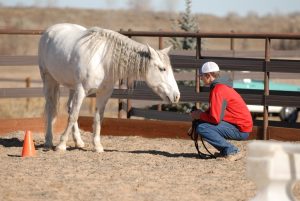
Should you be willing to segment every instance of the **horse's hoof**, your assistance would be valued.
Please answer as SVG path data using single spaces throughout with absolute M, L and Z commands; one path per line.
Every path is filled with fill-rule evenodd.
M 102 146 L 100 147 L 95 147 L 95 152 L 100 153 L 104 152 L 104 150 Z
M 60 143 L 59 145 L 55 147 L 55 151 L 66 151 L 66 145 L 62 145 Z
M 76 143 L 76 147 L 79 148 L 84 148 L 85 144 L 82 142 L 80 143 Z
M 47 149 L 52 149 L 53 148 L 53 144 L 51 143 L 47 143 L 47 141 L 44 145 L 44 148 Z

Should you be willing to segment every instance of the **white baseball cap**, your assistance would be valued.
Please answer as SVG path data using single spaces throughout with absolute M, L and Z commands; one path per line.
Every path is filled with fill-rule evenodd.
M 219 66 L 214 62 L 210 62 L 212 61 L 204 63 L 200 69 L 199 68 L 199 73 L 202 74 L 211 72 L 215 72 L 220 71 Z

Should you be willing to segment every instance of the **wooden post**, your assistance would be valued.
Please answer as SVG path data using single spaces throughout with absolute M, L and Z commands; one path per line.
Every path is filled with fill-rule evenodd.
M 130 99 L 127 99 L 127 106 L 126 110 L 127 110 L 126 114 L 126 118 L 129 119 L 130 117 L 130 112 L 132 105 L 131 101 L 132 102 Z M 127 79 L 127 89 L 132 89 L 133 87 L 134 80 L 130 79 Z
M 234 38 L 230 38 L 230 49 L 232 53 L 232 57 L 235 57 L 235 46 L 234 48 L 235 44 Z M 234 33 L 233 29 L 232 31 L 231 29 L 231 33 Z
M 159 37 L 159 42 L 158 46 L 159 44 L 159 49 L 163 49 L 163 38 L 161 37 Z M 162 111 L 162 104 L 158 104 L 158 108 L 157 109 L 158 111 Z
M 118 99 L 118 118 L 127 118 L 127 103 L 126 105 L 127 100 L 123 99 Z M 120 79 L 119 82 L 119 89 L 125 89 L 127 88 L 127 84 L 126 80 L 122 79 Z M 120 29 L 120 32 L 124 31 L 122 30 L 124 29 Z
M 31 86 L 31 78 L 29 77 L 28 76 L 25 80 L 26 84 L 26 88 L 30 88 Z
M 25 79 L 26 87 L 26 88 L 30 88 L 31 86 L 31 79 L 32 78 L 28 77 Z M 27 98 L 26 101 L 26 109 L 28 110 L 29 109 L 30 99 L 31 98 Z
M 230 48 L 232 55 L 232 57 L 235 57 L 235 43 L 234 38 L 230 38 Z M 234 80 L 234 71 L 231 71 L 231 76 L 232 78 L 230 79 Z M 233 29 L 232 31 L 231 29 L 231 33 L 234 33 Z
M 94 97 L 90 97 L 89 99 L 90 103 L 89 108 L 90 114 L 93 114 L 95 112 L 96 102 L 96 98 Z
M 132 106 L 131 101 L 130 99 L 127 99 L 126 112 L 126 117 L 127 119 L 130 118 L 130 111 Z M 132 87 L 134 80 L 130 79 L 127 78 L 127 89 L 133 88 Z M 128 32 L 131 32 L 132 30 L 133 29 L 128 29 Z M 131 35 L 127 36 L 130 38 L 131 38 Z
M 118 110 L 118 118 L 127 118 L 127 105 L 125 101 L 127 99 L 119 99 Z M 119 89 L 127 89 L 127 87 L 126 80 L 122 79 L 120 80 L 119 81 Z
M 195 89 L 196 93 L 200 93 L 200 80 L 199 73 L 198 69 L 201 67 L 199 66 L 195 71 Z M 199 37 L 197 37 L 196 55 L 196 59 L 201 59 L 202 55 L 201 57 L 201 38 Z M 200 102 L 196 102 L 195 104 L 196 108 L 200 109 Z
M 267 68 L 270 60 L 270 45 L 271 41 L 270 38 L 266 38 L 265 41 L 265 54 L 264 71 L 264 106 L 263 121 L 263 139 L 265 140 L 269 139 L 268 130 L 268 107 L 266 101 L 268 100 L 266 100 L 269 95 L 269 78 L 270 76 Z

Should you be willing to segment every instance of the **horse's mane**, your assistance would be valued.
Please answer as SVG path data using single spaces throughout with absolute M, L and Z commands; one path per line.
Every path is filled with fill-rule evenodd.
M 102 44 L 105 43 L 105 48 L 104 48 L 106 52 L 104 58 L 104 62 L 108 64 L 112 67 L 114 78 L 115 79 L 125 78 L 129 76 L 133 76 L 138 79 L 146 73 L 147 69 L 147 65 L 150 60 L 150 55 L 147 46 L 143 44 L 137 42 L 117 32 L 97 27 L 94 27 L 87 30 L 86 32 L 80 40 L 82 44 L 87 44 L 88 51 L 90 51 L 91 58 L 88 58 L 91 60 L 94 54 L 96 54 Z

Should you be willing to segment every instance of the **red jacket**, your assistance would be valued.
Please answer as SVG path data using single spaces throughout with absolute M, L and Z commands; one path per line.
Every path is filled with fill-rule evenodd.
M 253 123 L 251 115 L 248 109 L 246 104 L 242 98 L 232 87 L 232 83 L 231 81 L 220 78 L 215 80 L 214 80 L 210 86 L 209 109 L 205 112 L 201 113 L 200 118 L 203 121 L 208 122 L 214 124 L 219 124 L 222 120 L 237 126 L 238 129 L 242 132 L 252 132 Z

